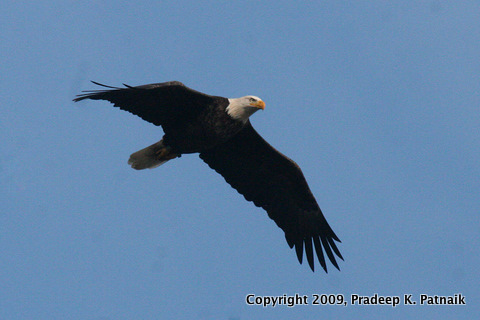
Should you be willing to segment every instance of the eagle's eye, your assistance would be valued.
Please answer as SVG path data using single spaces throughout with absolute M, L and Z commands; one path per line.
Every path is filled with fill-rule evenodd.
M 250 103 L 251 102 L 255 102 L 257 100 L 254 98 L 249 98 Z

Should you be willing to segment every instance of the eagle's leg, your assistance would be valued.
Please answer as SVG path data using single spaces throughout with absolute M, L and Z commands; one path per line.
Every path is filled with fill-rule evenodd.
M 156 150 L 155 153 L 159 161 L 167 161 L 175 158 L 180 157 L 180 155 L 172 152 L 171 148 L 168 146 L 164 146 L 161 148 Z

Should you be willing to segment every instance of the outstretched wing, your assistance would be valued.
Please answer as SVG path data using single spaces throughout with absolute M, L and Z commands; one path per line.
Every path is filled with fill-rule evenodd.
M 122 88 L 108 86 L 92 81 L 95 84 L 108 88 L 104 90 L 91 90 L 77 96 L 73 101 L 77 102 L 85 99 L 100 100 L 106 100 L 112 102 L 115 106 L 138 116 L 144 120 L 152 123 L 158 126 L 163 125 L 168 122 L 174 122 L 180 120 L 187 121 L 201 112 L 215 101 L 216 97 L 208 95 L 202 93 L 186 87 L 183 83 L 176 81 L 138 86 L 133 87 L 126 85 Z
M 266 142 L 253 128 L 249 121 L 243 130 L 227 142 L 205 152 L 200 153 L 200 157 L 213 169 L 223 176 L 227 182 L 249 201 L 253 201 L 255 205 L 261 207 L 266 210 L 268 214 L 285 233 L 286 239 L 291 249 L 295 246 L 296 254 L 301 264 L 304 250 L 310 267 L 314 271 L 314 257 L 313 248 L 315 248 L 319 263 L 327 273 L 327 268 L 322 248 L 333 265 L 339 269 L 333 252 L 343 260 L 335 241 L 341 242 L 328 224 L 308 186 L 300 167 L 293 161 L 279 152 Z

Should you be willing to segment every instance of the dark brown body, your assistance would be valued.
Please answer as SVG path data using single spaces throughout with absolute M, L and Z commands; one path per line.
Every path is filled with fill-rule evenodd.
M 226 112 L 225 110 L 229 103 L 227 98 L 220 97 L 214 97 L 214 101 L 204 111 L 199 113 L 193 121 L 185 121 L 185 119 L 174 120 L 172 125 L 166 126 L 163 141 L 165 145 L 171 148 L 173 153 L 181 154 L 203 152 L 225 142 L 242 130 L 245 125 L 242 121 L 233 120 Z

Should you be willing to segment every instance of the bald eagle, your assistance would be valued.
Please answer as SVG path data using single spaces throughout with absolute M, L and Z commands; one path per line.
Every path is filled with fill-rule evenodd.
M 226 181 L 249 201 L 267 211 L 269 217 L 285 232 L 286 241 L 291 248 L 295 247 L 297 257 L 301 265 L 304 251 L 310 267 L 314 272 L 314 248 L 320 264 L 327 273 L 324 251 L 334 267 L 339 268 L 333 253 L 344 260 L 334 241 L 340 241 L 327 222 L 314 197 L 299 166 L 267 143 L 254 129 L 248 118 L 257 111 L 265 109 L 265 103 L 257 96 L 247 96 L 232 99 L 204 94 L 189 88 L 180 82 L 176 81 L 138 86 L 113 87 L 92 82 L 107 89 L 86 91 L 75 98 L 75 102 L 87 99 L 109 101 L 117 107 L 140 117 L 144 120 L 163 128 L 164 136 L 160 141 L 132 154 L 127 162 L 135 169 L 154 168 L 183 154 L 199 153 L 200 158 L 213 169 L 224 177 Z

